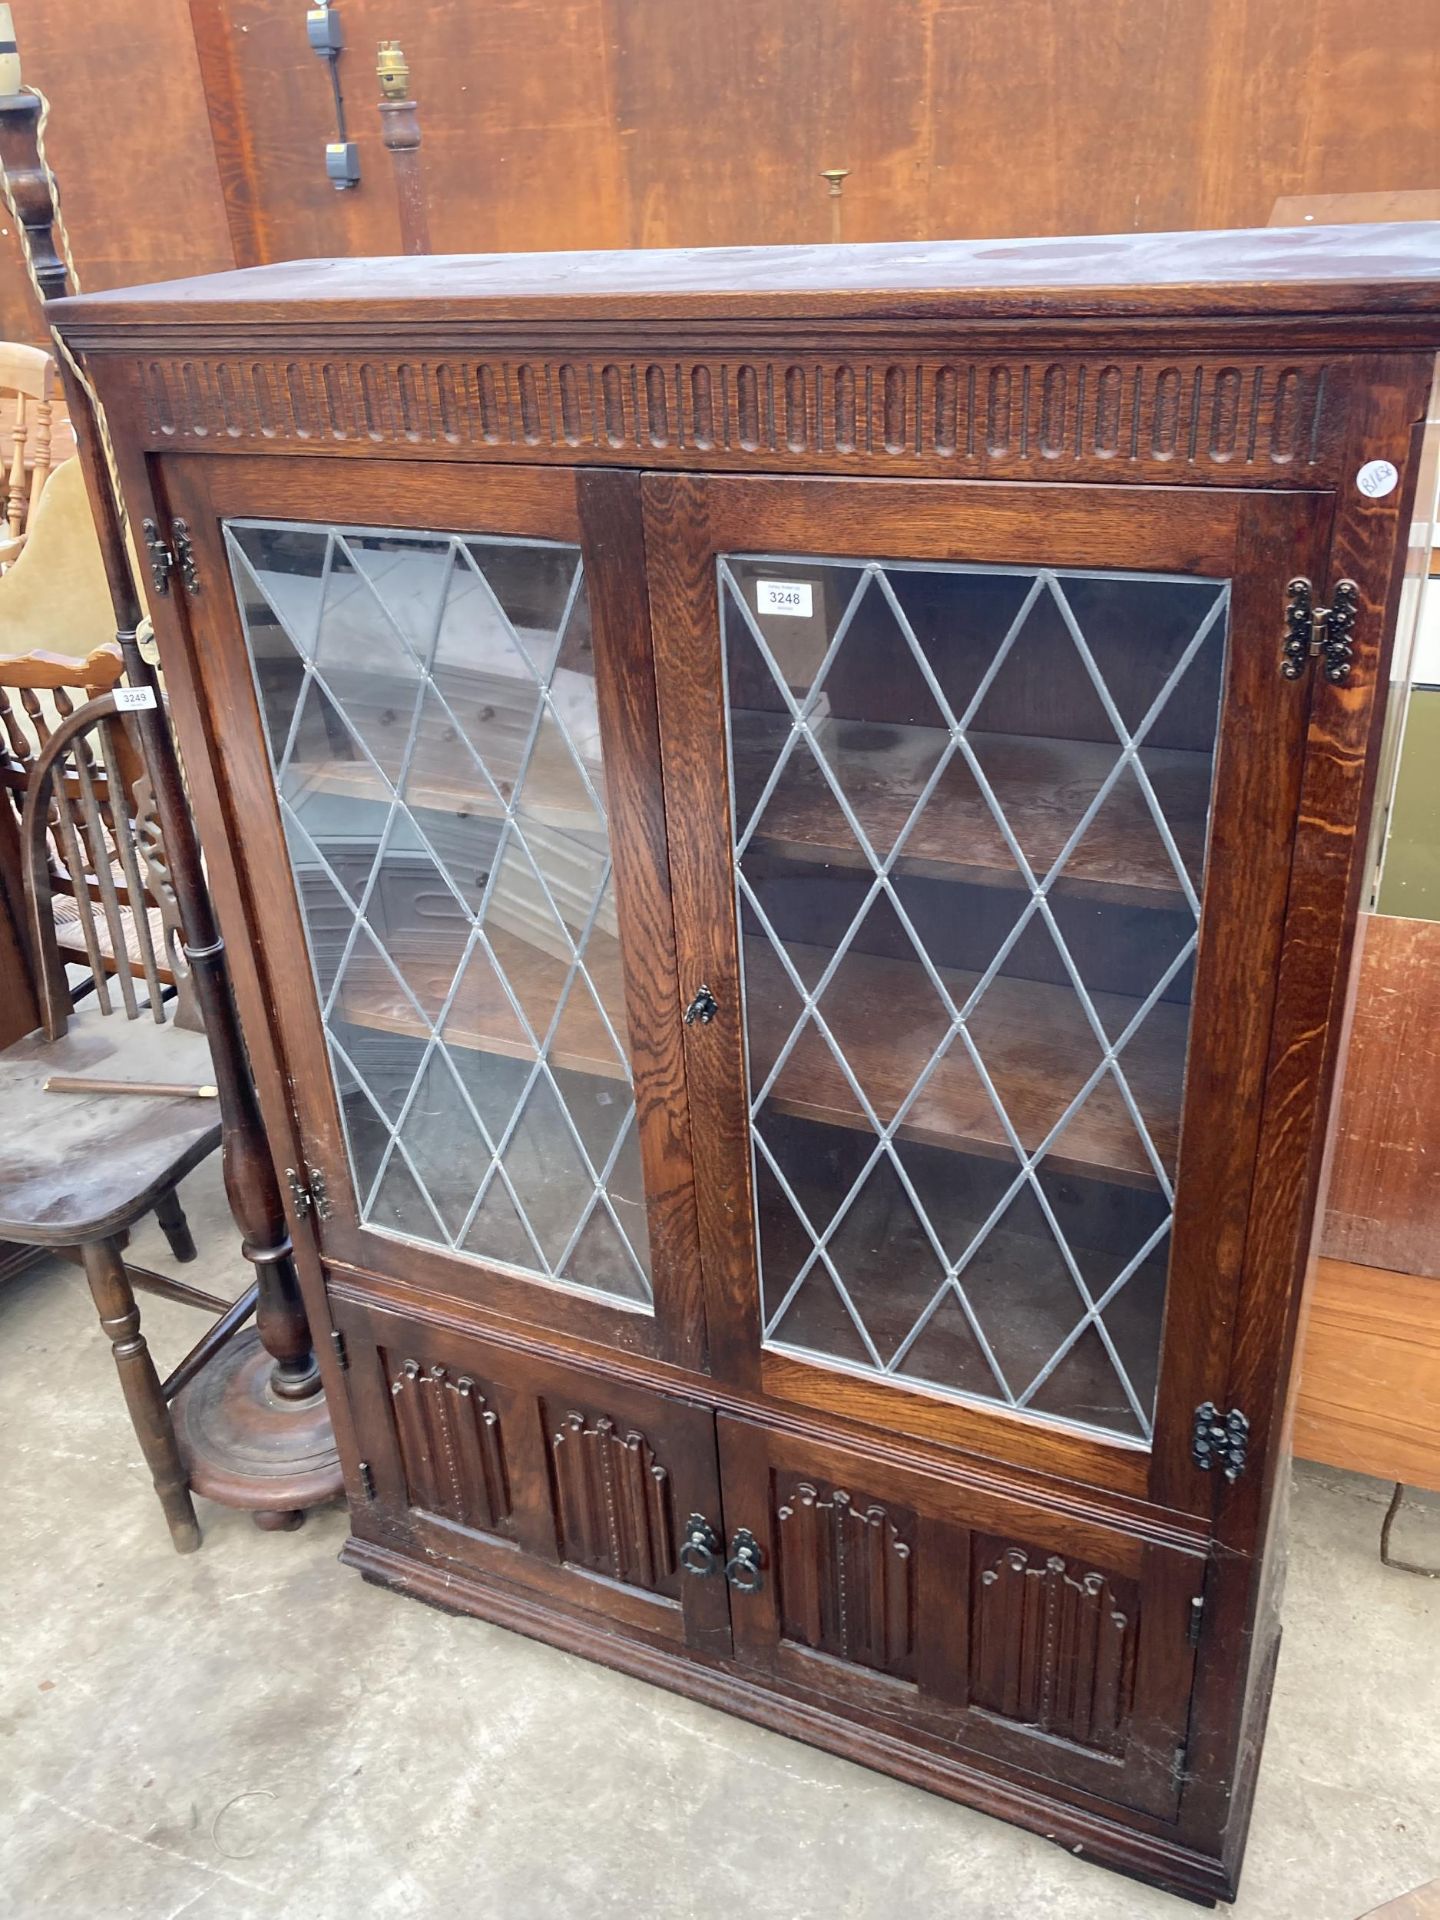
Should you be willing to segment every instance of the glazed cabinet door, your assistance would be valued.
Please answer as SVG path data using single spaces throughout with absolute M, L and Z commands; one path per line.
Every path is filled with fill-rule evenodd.
M 447 1569 L 476 1573 L 510 1593 L 517 1607 L 555 1602 L 575 1612 L 719 1656 L 730 1651 L 727 1593 L 718 1558 L 708 1578 L 689 1575 L 691 1516 L 718 1518 L 715 1423 L 709 1408 L 348 1299 L 334 1300 L 359 1444 L 365 1451 L 359 1474 L 367 1497 L 352 1505 L 353 1557 L 366 1566 L 366 1552 L 397 1551 L 443 1580 Z
M 737 1661 L 878 1726 L 905 1729 L 944 1752 L 970 1751 L 1003 1772 L 1039 1774 L 1162 1817 L 1174 1816 L 1195 1657 L 1190 1635 L 1204 1580 L 1204 1558 L 1066 1514 L 959 1487 L 875 1453 L 867 1457 L 721 1415 L 718 1423 L 731 1575 L 731 1619 Z
M 1190 1458 L 1196 1409 L 1225 1390 L 1284 914 L 1310 689 L 1281 675 L 1288 580 L 1321 574 L 1330 514 L 1328 496 L 1146 489 L 718 478 L 646 477 L 646 534 L 683 995 L 707 994 L 686 1041 L 712 1349 L 727 1375 L 770 1394 L 1196 1513 L 1208 1513 L 1216 1484 Z
M 638 480 L 624 476 L 234 457 L 161 462 L 168 509 L 187 524 L 199 591 L 182 596 L 223 799 L 231 819 L 306 1158 L 292 1175 L 326 1258 L 539 1325 L 697 1366 L 704 1351 L 651 661 L 643 589 Z

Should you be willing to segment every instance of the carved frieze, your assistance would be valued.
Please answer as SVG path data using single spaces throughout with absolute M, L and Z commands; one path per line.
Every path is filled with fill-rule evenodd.
M 1120 476 L 1300 483 L 1327 455 L 1326 365 L 1310 359 L 1108 357 L 760 354 L 483 358 L 445 354 L 403 357 L 176 353 L 139 362 L 141 412 L 153 445 L 357 451 L 546 461 L 740 469 L 1113 478 Z

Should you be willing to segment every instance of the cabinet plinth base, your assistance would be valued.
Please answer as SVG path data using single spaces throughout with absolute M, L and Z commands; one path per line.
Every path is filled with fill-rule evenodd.
M 754 1680 L 731 1663 L 690 1650 L 682 1652 L 621 1632 L 610 1624 L 545 1603 L 510 1586 L 485 1580 L 455 1563 L 431 1564 L 351 1533 L 339 1558 L 371 1582 L 409 1595 L 452 1615 L 473 1615 L 728 1712 L 1007 1821 L 1060 1845 L 1069 1853 L 1208 1908 L 1235 1897 L 1235 1880 L 1222 1860 L 1186 1847 L 1164 1834 L 1139 1829 L 1091 1807 L 1078 1806 L 985 1768 L 970 1756 L 940 1754 Z
M 300 1401 L 287 1401 L 274 1394 L 269 1384 L 273 1362 L 253 1327 L 240 1335 L 176 1398 L 172 1410 L 176 1436 L 193 1491 L 220 1504 L 255 1512 L 256 1524 L 267 1530 L 287 1530 L 300 1524 L 305 1510 L 340 1495 L 343 1481 L 324 1392 L 317 1392 Z

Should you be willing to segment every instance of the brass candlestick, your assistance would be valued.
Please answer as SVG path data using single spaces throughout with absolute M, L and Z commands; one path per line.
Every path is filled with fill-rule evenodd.
M 842 239 L 842 201 L 843 183 L 850 173 L 849 168 L 832 168 L 823 170 L 821 176 L 828 184 L 828 194 L 831 212 L 831 240 L 838 244 Z

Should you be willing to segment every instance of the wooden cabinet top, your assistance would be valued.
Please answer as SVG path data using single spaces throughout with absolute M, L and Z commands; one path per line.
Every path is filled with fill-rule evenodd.
M 110 343 L 157 328 L 196 339 L 230 328 L 420 324 L 518 322 L 891 322 L 1160 321 L 1252 319 L 1347 321 L 1356 339 L 1440 346 L 1440 221 L 1349 226 L 919 243 L 337 259 L 290 262 L 61 300 L 54 313 L 75 345 Z

